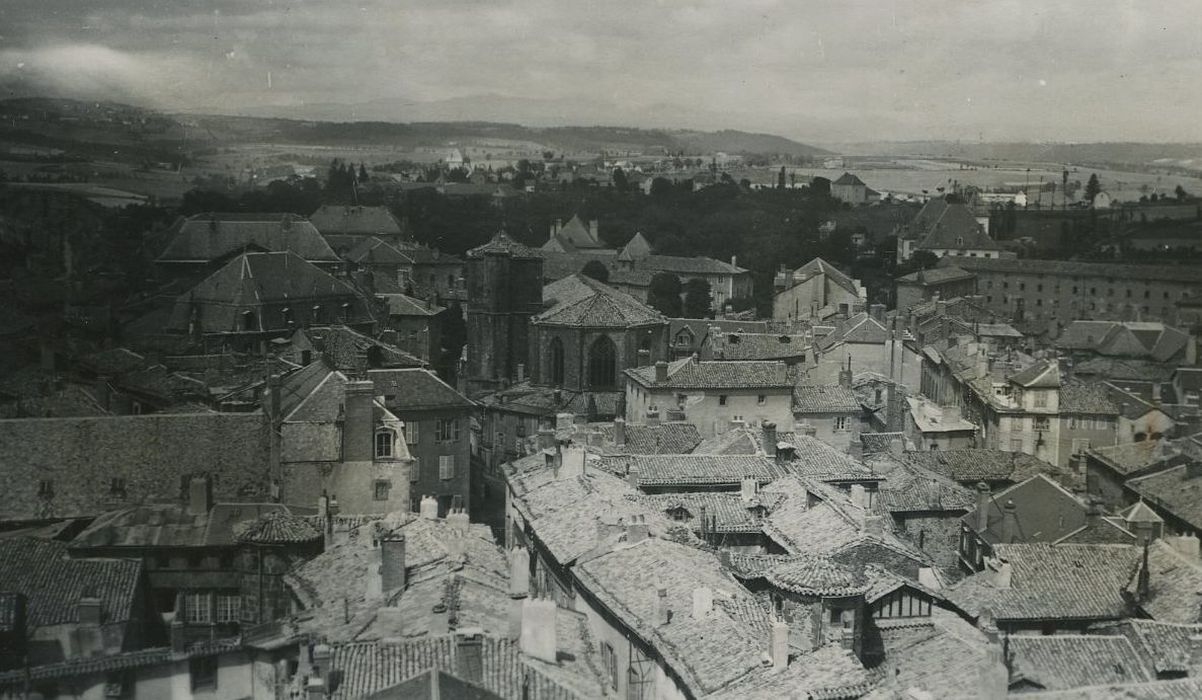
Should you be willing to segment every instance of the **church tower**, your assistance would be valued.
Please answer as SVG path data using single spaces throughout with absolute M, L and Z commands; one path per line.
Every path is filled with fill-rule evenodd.
M 466 319 L 468 336 L 465 387 L 469 395 L 498 389 L 519 379 L 519 374 L 528 374 L 526 367 L 529 355 L 529 320 L 542 310 L 543 261 L 537 252 L 515 241 L 501 231 L 488 243 L 468 251 L 466 269 L 467 293 Z

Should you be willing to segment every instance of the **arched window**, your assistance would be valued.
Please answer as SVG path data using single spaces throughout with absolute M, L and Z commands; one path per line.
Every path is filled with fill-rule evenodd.
M 553 338 L 550 344 L 550 375 L 551 383 L 556 386 L 562 386 L 564 382 L 565 365 L 564 360 L 564 350 L 562 342 L 559 338 Z
M 616 386 L 616 350 L 614 344 L 608 337 L 602 336 L 593 343 L 589 351 L 588 374 L 590 388 L 611 388 Z

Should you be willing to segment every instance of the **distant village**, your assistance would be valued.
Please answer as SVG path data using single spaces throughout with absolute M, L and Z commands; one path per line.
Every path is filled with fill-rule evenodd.
M 1159 698 L 1202 698 L 1202 258 L 1202 201 L 1184 191 L 1124 199 L 1093 179 L 1078 197 L 1041 183 L 1007 190 L 957 182 L 922 195 L 890 193 L 841 158 L 828 159 L 830 179 L 764 166 L 770 183 L 730 176 L 748 157 L 717 152 L 704 158 L 605 156 L 588 168 L 556 157 L 487 166 L 455 147 L 431 163 L 342 168 L 350 196 L 314 202 L 314 211 L 179 212 L 137 243 L 150 285 L 117 300 L 117 273 L 90 255 L 101 217 L 132 203 L 124 195 L 89 186 L 30 182 L 1 183 L 0 243 L 16 262 L 0 281 L 0 344 L 9 360 L 0 372 L 0 698 L 233 698 L 714 699 Z M 545 216 L 536 232 L 499 226 L 466 252 L 419 241 L 413 220 L 357 197 L 366 184 L 394 193 L 429 191 L 494 210 L 547 189 L 592 188 L 649 198 L 665 193 L 802 191 L 829 202 L 815 240 L 845 237 L 853 260 L 884 258 L 896 275 L 872 286 L 847 264 L 814 254 L 802 264 L 752 270 L 741 256 L 674 255 L 641 230 L 614 246 L 601 230 L 621 225 L 566 206 Z M 1108 233 L 1094 260 L 1059 257 L 1084 231 Z M 308 174 L 254 172 L 255 187 Z

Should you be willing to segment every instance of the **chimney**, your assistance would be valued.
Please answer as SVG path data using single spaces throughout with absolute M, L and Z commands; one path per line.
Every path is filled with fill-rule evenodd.
M 642 515 L 633 515 L 626 527 L 626 542 L 631 545 L 636 544 L 648 539 L 649 535 L 649 529 Z
M 344 391 L 344 409 L 342 431 L 342 457 L 344 462 L 373 462 L 374 418 L 373 414 L 374 386 L 370 380 L 353 380 L 346 383 Z
M 635 466 L 631 465 L 627 467 L 626 478 L 627 482 L 632 488 L 637 489 L 639 488 L 639 469 Z
M 846 367 L 841 367 L 838 376 L 838 382 L 839 386 L 849 389 L 852 387 L 853 377 L 853 373 L 851 367 L 852 361 L 849 355 Z
M 449 611 L 445 604 L 440 602 L 432 606 L 429 631 L 429 636 L 438 636 L 448 634 L 450 630 L 449 625 Z
M 766 455 L 770 457 L 775 457 L 777 448 L 777 427 L 776 423 L 764 420 L 762 424 L 762 435 L 763 449 Z
M 1003 515 L 1001 539 L 1001 543 L 1006 544 L 1014 543 L 1018 533 L 1017 522 L 1016 507 L 1012 499 L 1008 499 L 1003 508 Z
M 470 528 L 470 519 L 467 513 L 461 508 L 447 514 L 445 519 L 449 529 L 454 532 L 462 536 L 466 536 Z
M 616 446 L 621 447 L 625 446 L 626 440 L 626 427 L 625 420 L 619 417 L 614 419 L 613 426 L 614 442 Z
M 305 690 L 305 700 L 323 700 L 327 697 L 326 692 L 326 686 L 320 677 L 309 677 Z
M 170 643 L 173 654 L 184 654 L 187 650 L 187 641 L 186 628 L 185 624 L 181 618 L 182 614 L 182 603 L 177 603 L 176 619 L 173 620 L 170 626 Z
M 538 434 L 537 441 L 539 449 L 551 449 L 555 444 L 555 430 L 548 428 L 543 429 L 539 429 Z
M 758 497 L 758 481 L 755 477 L 747 476 L 742 479 L 741 486 L 741 500 L 746 503 Z
M 805 436 L 812 437 L 816 437 L 817 431 L 817 427 L 807 422 L 803 424 L 803 432 Z
M 853 504 L 861 508 L 867 509 L 867 496 L 865 488 L 862 484 L 852 484 L 850 487 L 850 494 Z
M 553 599 L 527 598 L 522 602 L 522 618 L 520 640 L 521 653 L 551 664 L 557 663 L 557 647 L 556 628 L 557 606 Z
M 884 527 L 883 516 L 874 514 L 864 516 L 864 534 L 879 537 L 883 536 L 884 532 Z
M 192 515 L 207 515 L 212 507 L 212 491 L 210 479 L 206 476 L 195 476 L 189 479 L 188 500 L 188 513 Z
M 890 454 L 901 457 L 905 451 L 905 445 L 903 439 L 899 436 L 890 439 L 888 451 Z
M 109 377 L 101 375 L 96 378 L 94 385 L 94 393 L 97 403 L 106 411 L 110 409 L 111 405 L 111 398 L 112 390 L 109 381 Z
M 769 653 L 772 666 L 775 671 L 783 671 L 789 664 L 789 625 L 782 619 L 773 619 L 770 628 L 770 648 Z
M 796 456 L 796 448 L 793 444 L 785 442 L 778 442 L 776 446 L 776 463 L 779 465 L 785 465 L 794 460 Z
M 312 654 L 312 664 L 314 668 L 314 674 L 320 681 L 323 687 L 328 687 L 332 671 L 331 666 L 333 654 L 331 647 L 326 644 L 317 644 L 314 648 Z
M 585 467 L 586 453 L 583 447 L 573 444 L 569 444 L 561 448 L 562 454 L 562 463 L 559 475 L 559 478 L 566 478 L 583 477 L 585 473 Z
M 563 431 L 571 429 L 573 428 L 575 416 L 571 413 L 557 413 L 556 418 L 555 431 Z
M 672 615 L 668 601 L 668 593 L 666 588 L 662 587 L 658 587 L 656 592 L 655 613 L 655 626 L 664 626 L 669 624 Z
M 850 651 L 854 651 L 855 645 L 855 635 L 853 621 L 849 611 L 844 611 L 842 618 L 841 636 L 840 639 L 842 647 Z
M 430 495 L 423 495 L 420 502 L 419 511 L 420 518 L 434 520 L 438 519 L 438 503 L 436 498 Z
M 660 424 L 660 416 L 658 408 L 655 406 L 649 406 L 645 414 L 645 423 L 652 426 Z
M 994 587 L 1000 589 L 1009 589 L 1011 585 L 1012 575 L 1012 565 L 1007 561 L 1000 558 L 996 558 L 987 560 L 987 570 L 989 571 L 991 581 Z
M 1199 560 L 1200 554 L 1199 537 L 1190 534 L 1168 538 L 1169 542 L 1179 554 L 1190 561 L 1195 562 Z
M 508 611 L 507 637 L 512 641 L 516 642 L 520 640 L 523 622 L 523 610 L 524 604 L 527 598 L 527 594 L 518 594 L 512 593 L 509 595 L 510 601 Z
M 649 365 L 651 354 L 649 348 L 640 348 L 637 352 L 637 367 L 644 367 Z
M 83 592 L 78 602 L 77 612 L 78 616 L 78 623 L 80 626 L 99 627 L 102 621 L 102 607 L 101 600 L 94 589 L 88 589 Z
M 668 362 L 661 360 L 655 363 L 655 382 L 658 384 L 663 384 L 668 382 Z
M 704 619 L 710 614 L 713 608 L 713 591 L 707 587 L 696 587 L 692 591 L 693 609 L 692 614 L 695 619 Z
M 509 554 L 509 592 L 511 596 L 526 596 L 529 592 L 529 554 L 524 547 L 514 547 Z
M 984 481 L 977 483 L 976 514 L 976 530 L 978 534 L 984 533 L 988 528 L 988 522 L 990 505 L 992 498 L 991 492 L 989 487 Z
M 406 539 L 404 534 L 396 533 L 388 536 L 380 542 L 381 554 L 381 582 L 382 592 L 386 594 L 406 588 Z

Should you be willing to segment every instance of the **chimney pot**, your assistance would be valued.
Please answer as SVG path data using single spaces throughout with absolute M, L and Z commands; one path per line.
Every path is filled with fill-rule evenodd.
M 661 360 L 656 362 L 655 367 L 655 380 L 657 384 L 663 384 L 668 382 L 668 362 Z
M 529 592 L 529 554 L 524 547 L 514 547 L 510 552 L 509 558 L 510 570 L 509 592 L 511 596 L 520 596 L 525 597 Z
M 428 495 L 423 495 L 420 502 L 419 511 L 420 518 L 435 520 L 438 518 L 438 503 L 435 497 Z
M 989 506 L 992 498 L 990 488 L 984 481 L 977 483 L 976 516 L 976 529 L 978 534 L 983 533 L 988 529 Z
M 1013 543 L 1018 534 L 1017 529 L 1017 524 L 1016 507 L 1013 500 L 1007 500 L 1003 508 L 1002 537 L 1002 543 L 1007 544 Z
M 763 448 L 766 455 L 770 457 L 775 457 L 777 448 L 777 426 L 774 422 L 768 421 L 762 422 Z
M 649 536 L 649 529 L 642 515 L 633 515 L 626 528 L 626 539 L 627 543 L 632 545 L 645 541 Z

